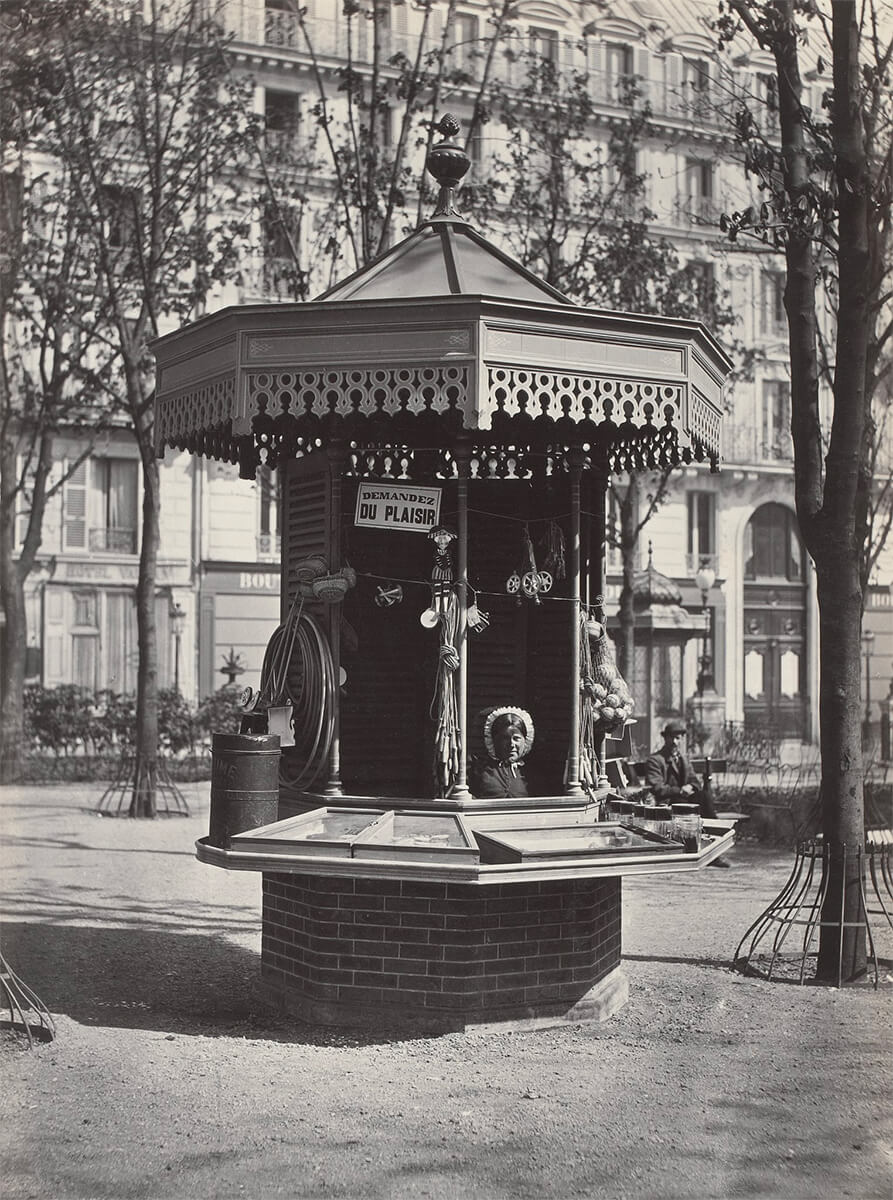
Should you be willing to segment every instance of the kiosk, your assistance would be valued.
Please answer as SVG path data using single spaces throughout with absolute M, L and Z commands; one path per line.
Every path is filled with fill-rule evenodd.
M 201 838 L 197 857 L 217 867 L 264 873 L 262 983 L 268 996 L 303 1019 L 351 1025 L 393 1024 L 434 1031 L 493 1021 L 539 1022 L 609 1016 L 627 996 L 620 965 L 621 877 L 629 873 L 700 870 L 730 845 L 730 824 L 708 826 L 697 853 L 686 853 L 679 842 L 605 820 L 602 736 L 626 712 L 593 648 L 607 648 L 602 607 L 605 497 L 609 473 L 719 459 L 723 383 L 731 364 L 710 334 L 696 322 L 597 311 L 577 306 L 492 245 L 454 211 L 453 194 L 469 165 L 448 116 L 426 165 L 441 186 L 436 214 L 382 257 L 311 303 L 244 306 L 220 311 L 157 341 L 157 452 L 170 446 L 236 463 L 248 479 L 262 462 L 280 472 L 284 516 L 280 628 L 270 645 L 260 693 L 245 698 L 255 720 L 283 736 L 279 822 L 233 835 L 221 846 Z M 473 796 L 468 765 L 480 747 L 480 712 L 505 704 L 522 704 L 537 725 L 526 799 Z

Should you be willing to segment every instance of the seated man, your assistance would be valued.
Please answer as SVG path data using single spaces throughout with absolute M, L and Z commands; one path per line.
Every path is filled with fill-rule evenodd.
M 644 780 L 659 803 L 689 802 L 699 804 L 702 817 L 715 818 L 716 814 L 710 789 L 701 786 L 700 781 L 681 752 L 681 745 L 687 733 L 685 723 L 679 720 L 670 720 L 662 731 L 663 745 L 646 760 Z M 719 857 L 711 865 L 729 868 L 730 864 L 725 858 Z
M 505 706 L 489 710 L 484 720 L 483 739 L 487 753 L 487 759 L 474 759 L 471 764 L 471 789 L 474 796 L 494 798 L 523 798 L 529 795 L 523 769 L 525 757 L 532 747 L 534 736 L 533 722 L 528 712 L 516 706 Z

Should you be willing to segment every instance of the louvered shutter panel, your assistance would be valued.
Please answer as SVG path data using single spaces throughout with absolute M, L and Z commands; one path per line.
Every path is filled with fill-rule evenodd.
M 597 102 L 606 100 L 608 85 L 606 77 L 606 66 L 605 43 L 597 39 L 591 39 L 588 44 L 589 48 L 588 58 L 589 62 L 590 82 L 589 90 L 592 98 Z
M 407 4 L 401 4 L 396 7 L 392 6 L 390 12 L 390 26 L 391 32 L 388 56 L 400 53 L 410 55 L 408 44 L 407 17 Z
M 677 54 L 668 54 L 665 59 L 665 96 L 666 102 L 665 111 L 670 114 L 682 112 L 684 108 L 684 99 L 682 93 L 682 57 Z
M 633 72 L 636 77 L 637 85 L 641 90 L 643 100 L 651 103 L 654 108 L 659 97 L 653 95 L 654 83 L 650 75 L 651 67 L 651 56 L 647 48 L 642 46 L 634 46 L 633 51 Z
M 78 466 L 64 485 L 63 502 L 63 549 L 68 550 L 87 549 L 87 462 L 85 461 Z
M 284 617 L 294 597 L 295 587 L 294 566 L 309 555 L 320 554 L 328 561 L 330 542 L 330 479 L 328 457 L 320 452 L 286 464 L 283 484 L 282 545 L 282 600 Z
M 42 684 L 47 687 L 52 687 L 67 681 L 65 655 L 66 605 L 67 593 L 62 587 L 47 586 L 45 593 L 43 624 L 44 664 Z
M 435 51 L 439 52 L 441 48 L 443 29 L 443 19 L 440 11 L 432 11 L 428 19 L 426 40 L 424 48 L 425 52 Z M 452 63 L 449 65 L 456 65 Z

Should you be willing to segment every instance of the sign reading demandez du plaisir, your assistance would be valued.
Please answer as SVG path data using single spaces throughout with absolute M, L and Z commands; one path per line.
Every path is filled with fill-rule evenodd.
M 442 490 L 438 488 L 371 483 L 365 482 L 358 485 L 355 518 L 355 525 L 383 529 L 398 529 L 410 531 L 429 532 L 439 523 Z

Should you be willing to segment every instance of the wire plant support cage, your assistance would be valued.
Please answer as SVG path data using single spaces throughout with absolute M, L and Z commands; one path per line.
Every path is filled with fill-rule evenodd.
M 864 928 L 875 989 L 879 985 L 881 960 L 870 918 L 881 918 L 893 933 L 893 831 L 880 829 L 867 831 L 865 847 L 843 845 L 839 850 L 845 862 L 854 860 L 860 889 L 859 921 L 844 922 L 843 899 L 841 895 L 840 910 L 830 919 L 823 915 L 828 895 L 833 848 L 820 837 L 799 841 L 791 874 L 779 894 L 744 934 L 735 952 L 733 968 L 745 974 L 797 983 L 814 982 L 806 977 L 807 965 L 817 954 L 817 938 L 822 926 L 840 929 L 837 969 L 837 988 L 843 984 L 843 931 L 847 928 Z M 802 931 L 802 939 L 794 935 L 795 926 Z M 797 973 L 797 979 L 791 980 L 792 967 Z
M 10 1009 L 10 1027 L 14 1030 L 22 1029 L 26 1035 L 29 1049 L 33 1048 L 35 1032 L 44 1041 L 53 1041 L 56 1031 L 52 1016 L 44 1003 L 28 985 L 16 975 L 1 953 L 0 955 L 0 1007 Z
M 99 799 L 95 811 L 101 815 L 117 817 L 131 815 L 135 774 L 135 757 L 126 755 L 121 760 L 117 773 Z M 154 774 L 157 814 L 165 816 L 170 815 L 190 816 L 187 800 L 172 778 L 164 759 L 160 755 L 149 769 Z

